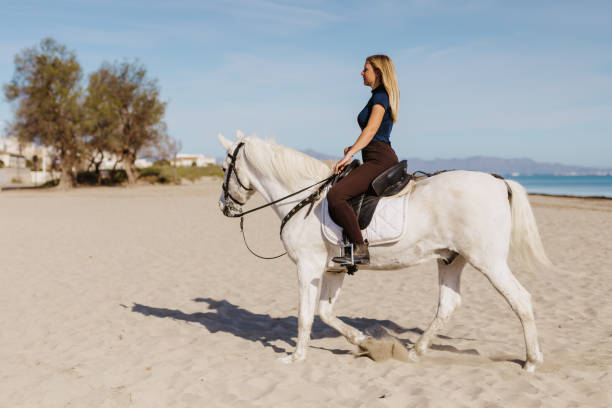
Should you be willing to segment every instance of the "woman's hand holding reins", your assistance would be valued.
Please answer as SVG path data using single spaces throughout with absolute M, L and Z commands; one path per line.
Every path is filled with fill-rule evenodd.
M 354 155 L 350 152 L 350 148 L 346 148 L 345 151 L 345 156 L 339 161 L 335 164 L 334 169 L 334 174 L 337 174 L 344 169 L 345 166 L 348 165 L 351 160 L 353 156 Z

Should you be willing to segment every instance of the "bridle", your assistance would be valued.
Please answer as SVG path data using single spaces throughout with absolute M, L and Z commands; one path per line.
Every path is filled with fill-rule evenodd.
M 232 196 L 229 191 L 229 182 L 233 172 L 235 175 L 236 180 L 240 187 L 247 191 L 252 191 L 252 188 L 247 188 L 241 181 L 236 170 L 235 166 L 237 158 L 240 148 L 244 146 L 244 142 L 240 142 L 231 156 L 229 152 L 227 156 L 231 159 L 230 163 L 226 172 L 226 176 L 222 187 L 224 196 L 224 200 L 227 208 L 231 211 L 237 211 L 238 209 L 233 206 L 232 202 L 237 204 L 241 206 L 245 204 L 241 202 Z M 226 213 L 224 208 L 224 214 L 229 216 L 231 215 Z M 229 198 L 232 201 L 228 201 Z
M 226 216 L 235 218 L 240 217 L 240 227 L 245 245 L 252 254 L 263 259 L 274 259 L 287 254 L 285 252 L 277 256 L 269 257 L 260 256 L 251 250 L 246 241 L 243 224 L 243 217 L 248 214 L 278 203 L 305 191 L 317 185 L 322 184 L 319 188 L 295 206 L 282 220 L 280 230 L 281 240 L 282 238 L 282 232 L 284 227 L 291 217 L 307 205 L 310 204 L 307 216 L 309 215 L 315 202 L 319 199 L 321 193 L 324 189 L 337 175 L 332 175 L 329 177 L 288 195 L 250 210 L 244 211 L 235 207 L 233 202 L 241 206 L 245 204 L 234 198 L 229 192 L 229 182 L 233 172 L 240 187 L 247 191 L 252 191 L 252 188 L 248 188 L 240 181 L 235 165 L 240 148 L 244 147 L 244 142 L 240 142 L 232 154 L 227 154 L 231 160 L 226 173 L 224 182 L 222 187 L 225 205 L 223 212 Z

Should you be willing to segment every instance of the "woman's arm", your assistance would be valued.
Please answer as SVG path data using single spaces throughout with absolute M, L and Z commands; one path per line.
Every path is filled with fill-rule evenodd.
M 345 149 L 345 156 L 338 162 L 336 164 L 334 168 L 334 172 L 337 173 L 340 171 L 350 162 L 351 158 L 369 144 L 379 129 L 381 123 L 385 112 L 385 108 L 381 104 L 377 104 L 372 107 L 372 111 L 366 127 L 362 131 L 355 144 Z

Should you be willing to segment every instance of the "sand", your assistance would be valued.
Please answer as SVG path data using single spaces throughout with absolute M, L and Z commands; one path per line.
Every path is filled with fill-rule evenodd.
M 207 179 L 194 185 L 80 189 L 71 192 L 49 191 L 13 191 L 0 193 L 0 328 L 0 407 L 447 407 L 609 407 L 612 403 L 612 200 L 588 200 L 535 196 L 531 198 L 545 246 L 556 267 L 551 273 L 514 269 L 516 276 L 532 294 L 545 362 L 534 375 L 523 371 L 524 343 L 519 321 L 502 298 L 478 272 L 468 266 L 462 280 L 463 304 L 434 342 L 429 355 L 417 363 L 389 359 L 380 363 L 355 355 L 355 348 L 316 318 L 307 361 L 289 366 L 276 360 L 294 348 L 297 331 L 297 285 L 294 265 L 285 257 L 270 262 L 251 256 L 242 243 L 237 221 L 223 217 L 217 207 L 221 180 Z M 360 328 L 382 327 L 408 347 L 429 324 L 437 305 L 437 274 L 435 264 L 396 271 L 361 271 L 346 280 L 336 311 L 344 320 Z M 277 255 L 283 249 L 278 237 L 279 219 L 269 210 L 247 217 L 245 228 L 252 247 L 266 255 Z

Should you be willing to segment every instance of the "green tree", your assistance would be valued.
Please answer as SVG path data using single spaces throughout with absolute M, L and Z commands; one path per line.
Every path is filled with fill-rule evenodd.
M 100 69 L 89 76 L 88 94 L 85 103 L 87 114 L 87 127 L 91 145 L 96 149 L 109 151 L 119 158 L 126 172 L 129 185 L 136 182 L 134 163 L 140 152 L 157 146 L 165 140 L 166 126 L 163 120 L 166 104 L 160 101 L 159 96 L 160 91 L 156 80 L 148 79 L 146 70 L 138 61 L 109 64 L 105 61 Z
M 40 46 L 26 49 L 15 56 L 15 72 L 12 81 L 2 87 L 7 100 L 17 104 L 15 119 L 9 126 L 10 131 L 14 132 L 21 142 L 36 142 L 53 148 L 60 160 L 61 176 L 59 185 L 63 188 L 69 188 L 75 185 L 76 179 L 73 169 L 79 162 L 82 150 L 83 135 L 82 130 L 83 111 L 81 103 L 82 97 L 82 90 L 79 83 L 83 73 L 74 53 L 50 38 L 42 39 Z
M 97 175 L 98 184 L 101 183 L 100 165 L 107 155 L 113 155 L 117 160 L 121 157 L 117 154 L 120 150 L 120 138 L 121 122 L 118 96 L 113 91 L 115 79 L 107 68 L 103 67 L 96 72 L 89 75 L 89 81 L 87 89 L 87 95 L 84 102 L 85 116 L 86 145 L 88 149 L 89 159 L 89 169 L 92 165 Z

